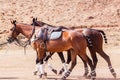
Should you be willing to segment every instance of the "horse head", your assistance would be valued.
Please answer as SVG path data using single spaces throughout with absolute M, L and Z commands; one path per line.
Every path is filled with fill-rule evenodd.
M 10 30 L 9 33 L 7 40 L 10 44 L 11 43 L 18 38 L 16 38 L 17 36 L 18 34 L 19 36 L 19 31 L 16 24 L 16 20 L 14 20 L 10 22 L 14 25 L 13 26 Z

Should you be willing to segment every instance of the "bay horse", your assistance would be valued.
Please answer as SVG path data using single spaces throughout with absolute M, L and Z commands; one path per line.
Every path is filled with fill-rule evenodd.
M 92 29 L 88 28 L 84 29 L 81 29 L 77 28 L 79 29 L 72 28 L 70 29 L 74 29 L 77 30 L 80 34 L 82 32 L 84 35 L 88 43 L 88 48 L 92 57 L 95 68 L 96 68 L 98 60 L 96 55 L 96 51 L 101 57 L 105 58 L 104 59 L 108 64 L 109 69 L 113 76 L 116 78 L 116 73 L 113 67 L 112 66 L 111 61 L 109 57 L 103 50 L 103 39 L 104 37 L 105 43 L 107 43 L 107 39 L 105 34 L 103 30 Z M 37 17 L 36 19 L 34 18 L 33 17 L 34 23 L 34 25 L 42 27 L 43 26 L 47 24 L 48 25 L 50 25 L 41 21 L 37 21 Z M 82 60 L 84 64 L 85 72 L 83 76 L 87 76 L 88 72 L 88 68 L 87 63 L 83 60 L 81 56 L 79 56 Z M 58 56 L 59 56 L 63 64 L 64 63 L 65 63 L 65 60 L 62 52 L 60 52 Z M 70 55 L 70 51 L 68 49 L 67 53 L 68 52 L 67 56 L 68 54 L 67 62 L 66 63 L 69 64 L 71 60 Z M 60 73 L 61 75 L 64 70 L 64 68 L 62 68 L 59 73 L 59 75 Z M 51 24 L 50 26 L 52 26 Z M 53 27 L 55 27 L 54 25 Z M 103 37 L 102 36 L 103 34 Z
M 62 35 L 59 39 L 55 40 L 50 40 L 46 42 L 47 47 L 47 51 L 52 52 L 60 52 L 71 49 L 71 65 L 67 72 L 66 71 L 64 75 L 63 75 L 61 79 L 64 80 L 68 77 L 75 66 L 76 64 L 76 57 L 77 55 L 82 57 L 86 63 L 90 66 L 91 70 L 91 79 L 94 80 L 95 80 L 96 74 L 94 65 L 92 63 L 91 59 L 87 56 L 86 52 L 87 42 L 82 33 L 79 33 L 75 30 L 64 30 L 63 32 L 62 30 Z M 22 23 L 16 23 L 16 21 L 14 21 L 12 22 L 13 26 L 11 30 L 11 32 L 7 40 L 9 42 L 14 42 L 12 41 L 17 40 L 17 36 L 21 33 L 22 34 L 29 39 L 31 38 L 31 34 L 33 33 L 33 26 L 24 24 Z M 45 74 L 43 63 L 43 59 L 44 59 L 46 55 L 44 46 L 43 41 L 44 40 L 38 39 L 33 41 L 32 40 L 31 44 L 37 53 L 37 58 L 39 69 L 40 74 L 41 72 L 40 77 Z M 32 37 L 34 37 L 33 35 Z M 41 31 L 41 28 L 40 29 Z

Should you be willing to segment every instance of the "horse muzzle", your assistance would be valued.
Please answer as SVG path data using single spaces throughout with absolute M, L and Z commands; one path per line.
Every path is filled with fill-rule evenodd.
M 10 37 L 9 37 L 6 39 L 8 43 L 12 43 L 15 39 L 16 38 Z

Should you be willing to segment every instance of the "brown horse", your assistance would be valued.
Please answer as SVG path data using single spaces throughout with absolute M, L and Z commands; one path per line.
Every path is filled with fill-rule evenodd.
M 107 41 L 104 31 L 100 30 L 93 29 L 88 28 L 84 29 L 83 30 L 81 29 L 76 29 L 77 31 L 81 33 L 81 31 L 84 35 L 88 43 L 88 47 L 92 57 L 95 68 L 96 68 L 96 67 L 98 60 L 96 54 L 96 52 L 102 57 L 105 59 L 108 64 L 108 66 L 110 70 L 110 71 L 115 78 L 116 78 L 116 74 L 113 68 L 112 69 L 112 65 L 109 57 L 103 50 L 103 38 L 104 36 L 105 42 L 106 44 L 107 42 Z M 45 25 L 47 23 L 45 23 L 41 21 L 37 21 L 37 19 L 33 18 L 35 20 L 34 25 L 39 26 L 41 27 Z M 84 63 L 85 71 L 84 75 L 85 77 L 88 73 L 88 67 L 85 61 L 82 59 L 83 63 Z M 68 51 L 68 57 L 69 55 L 67 62 L 67 64 L 69 64 L 71 60 L 70 57 L 70 51 Z M 58 55 L 63 57 L 60 57 L 62 62 L 64 63 L 64 58 L 62 53 L 61 51 L 61 55 Z M 64 68 L 62 68 L 59 73 L 61 74 L 64 70 Z M 50 26 L 52 26 L 51 24 Z M 102 36 L 103 34 L 103 37 Z
M 91 69 L 91 79 L 93 79 L 94 80 L 96 75 L 95 70 L 93 69 L 95 69 L 93 65 L 91 60 L 90 59 L 86 54 L 86 50 L 87 44 L 86 40 L 83 35 L 82 33 L 79 33 L 75 30 L 66 30 L 62 32 L 62 37 L 56 40 L 50 40 L 46 42 L 47 47 L 47 51 L 52 52 L 60 52 L 71 49 L 72 51 L 71 56 L 71 60 L 72 62 L 70 67 L 68 71 L 63 75 L 62 80 L 66 79 L 70 74 L 76 64 L 76 57 L 77 55 L 82 57 L 86 62 L 87 63 L 88 63 Z M 27 37 L 29 40 L 31 37 L 32 32 L 33 34 L 32 29 L 33 31 L 33 26 L 20 23 L 16 23 L 16 21 L 14 21 L 12 22 L 14 26 L 13 27 L 11 30 L 10 36 L 9 36 L 7 40 L 9 41 L 7 42 L 11 42 L 13 41 L 18 39 L 16 38 L 20 33 Z M 45 73 L 43 69 L 43 60 L 45 57 L 45 50 L 44 46 L 45 47 L 43 43 L 43 40 L 39 39 L 36 40 L 32 42 L 31 43 L 33 47 L 36 51 L 37 53 L 37 57 L 39 64 L 38 63 L 39 69 L 39 70 L 42 74 L 40 76 L 44 74 Z M 41 31 L 41 28 L 40 29 Z

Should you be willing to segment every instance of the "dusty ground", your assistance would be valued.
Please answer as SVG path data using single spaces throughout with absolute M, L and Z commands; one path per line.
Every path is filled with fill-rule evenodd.
M 27 50 L 27 54 L 25 56 L 23 50 L 24 49 L 18 49 L 14 50 L 14 49 L 10 47 L 9 49 L 3 50 L 0 51 L 0 80 L 41 80 L 37 77 L 39 76 L 33 76 L 32 73 L 34 71 L 35 63 L 35 59 L 36 55 L 34 51 L 33 50 L 29 48 L 29 50 Z M 119 48 L 108 48 L 104 50 L 106 51 L 106 53 L 110 56 L 113 66 L 114 67 L 117 74 L 117 79 L 114 79 L 110 72 L 109 71 L 106 63 L 98 54 L 98 61 L 99 59 L 96 71 L 97 73 L 97 79 L 95 80 L 120 80 L 120 64 L 119 60 L 120 56 L 119 50 L 120 52 Z M 78 57 L 77 63 L 78 63 L 68 79 L 69 80 L 88 80 L 84 78 L 83 79 L 82 75 L 84 71 L 83 66 L 83 64 L 79 58 Z M 56 54 L 55 54 L 49 62 L 50 63 L 54 66 L 54 68 L 58 70 L 59 71 L 62 65 L 60 61 L 60 60 Z M 47 68 L 49 67 L 46 67 L 46 71 L 48 74 L 48 76 L 46 80 L 55 80 L 60 78 L 61 76 L 56 75 Z
M 120 29 L 120 0 L 0 0 L 0 43 L 4 42 L 7 36 L 8 29 L 12 26 L 10 22 L 10 20 L 16 20 L 19 22 L 27 23 L 30 24 L 32 20 L 33 17 L 37 17 L 39 21 L 40 20 L 47 23 L 54 25 L 61 25 L 69 27 L 73 26 L 77 26 L 93 28 L 98 28 L 104 30 L 107 36 L 108 40 L 108 44 L 104 44 L 104 49 L 106 53 L 110 56 L 113 66 L 114 67 L 117 74 L 117 80 L 120 80 Z M 0 47 L 0 80 L 40 80 L 37 76 L 33 76 L 32 73 L 34 71 L 36 54 L 35 53 L 31 47 L 27 51 L 27 55 L 24 55 L 24 53 L 23 48 L 16 47 L 15 45 L 11 45 L 9 49 L 7 46 L 3 47 L 5 46 Z M 97 80 L 115 80 L 110 73 L 107 66 L 107 64 L 98 54 L 98 63 L 96 71 L 97 73 Z M 86 80 L 82 77 L 83 71 L 84 73 L 83 64 L 79 58 L 78 59 L 77 61 L 78 63 L 71 74 L 68 78 L 68 80 Z M 58 72 L 61 67 L 62 64 L 61 64 L 60 60 L 56 54 L 55 54 L 52 59 L 52 60 L 48 61 L 58 70 Z M 48 79 L 46 80 L 52 80 L 59 79 L 61 76 L 56 75 L 53 73 L 47 68 L 46 69 L 48 73 Z

